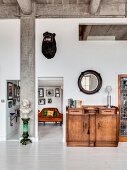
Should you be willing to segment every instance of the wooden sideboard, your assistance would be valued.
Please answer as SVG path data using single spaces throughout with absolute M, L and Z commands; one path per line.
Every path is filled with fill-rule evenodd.
M 67 146 L 96 146 L 103 147 L 101 146 L 108 147 L 114 147 L 118 146 L 118 133 L 119 129 L 118 126 L 118 118 L 117 107 L 107 108 L 103 106 L 87 106 L 89 107 L 84 107 L 75 109 L 69 108 L 67 112 L 67 127 L 66 131 L 67 139 Z

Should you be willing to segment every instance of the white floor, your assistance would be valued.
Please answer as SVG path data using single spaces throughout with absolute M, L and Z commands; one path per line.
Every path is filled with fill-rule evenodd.
M 57 124 L 55 123 L 45 123 L 45 126 L 43 123 L 39 123 L 39 127 L 38 125 L 39 131 L 38 130 L 39 134 L 39 142 L 47 143 L 48 142 L 57 143 L 55 142 L 60 143 L 62 143 L 63 139 L 63 135 L 62 133 L 63 131 L 62 126 L 60 126 L 58 122 Z
M 49 126 L 48 125 L 44 126 L 43 127 L 41 123 L 39 126 L 39 131 L 40 139 L 38 143 L 33 143 L 26 146 L 22 146 L 20 143 L 15 141 L 11 142 L 10 141 L 6 142 L 0 142 L 0 170 L 127 170 L 127 143 L 119 143 L 119 147 L 115 148 L 116 147 L 108 148 L 102 148 L 74 147 L 76 148 L 66 147 L 62 142 L 62 127 L 53 125 L 53 124 Z
M 19 132 L 17 133 L 14 135 L 12 135 L 11 138 L 10 136 L 8 140 L 13 141 L 20 139 L 19 138 Z

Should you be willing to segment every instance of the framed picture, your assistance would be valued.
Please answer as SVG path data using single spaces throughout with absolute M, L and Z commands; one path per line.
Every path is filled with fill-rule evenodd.
M 12 100 L 13 98 L 13 83 L 9 82 L 7 82 L 7 98 L 8 100 Z
M 16 104 L 16 98 L 14 98 L 13 101 L 13 106 L 17 105 Z
M 44 89 L 43 88 L 39 88 L 38 91 L 38 96 L 40 97 L 44 97 Z
M 18 84 L 17 89 L 17 99 L 20 95 L 20 86 Z
M 48 104 L 51 104 L 52 103 L 52 99 L 50 99 L 52 98 L 48 99 Z
M 20 102 L 20 96 L 17 96 L 17 102 Z
M 60 88 L 56 88 L 55 91 L 55 97 L 60 97 Z
M 56 97 L 60 97 L 60 93 L 56 93 L 55 96 Z
M 55 91 L 55 93 L 60 93 L 60 89 L 58 88 L 56 88 Z
M 15 84 L 13 84 L 13 98 L 16 98 L 17 96 L 17 85 Z
M 46 92 L 46 96 L 49 97 L 53 97 L 54 95 L 54 90 L 52 89 L 47 89 Z
M 13 101 L 9 101 L 8 104 L 8 108 L 12 108 L 13 103 L 11 102 Z
M 44 99 L 39 99 L 38 102 L 39 105 L 45 105 L 46 104 L 46 100 Z

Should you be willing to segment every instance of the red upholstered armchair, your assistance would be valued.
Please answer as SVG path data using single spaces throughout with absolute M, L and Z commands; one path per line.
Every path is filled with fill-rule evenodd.
M 38 122 L 45 122 L 43 123 L 48 122 L 59 122 L 61 126 L 63 122 L 63 114 L 59 112 L 60 111 L 56 108 L 43 108 L 38 114 Z

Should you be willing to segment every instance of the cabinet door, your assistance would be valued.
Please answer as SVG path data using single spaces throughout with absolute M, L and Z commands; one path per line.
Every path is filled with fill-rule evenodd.
M 89 122 L 89 118 L 86 114 L 85 116 L 83 115 L 66 115 L 68 116 L 67 119 L 67 142 L 88 142 L 89 137 L 88 130 Z
M 96 142 L 102 142 L 102 143 L 107 141 L 108 142 L 113 142 L 117 141 L 117 117 L 114 113 L 114 115 L 97 115 L 96 118 Z

